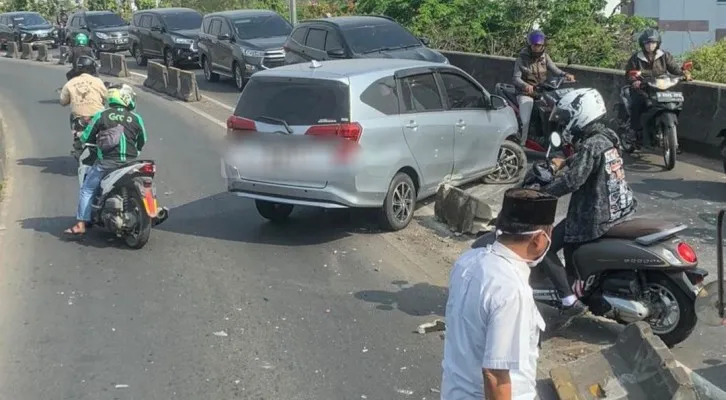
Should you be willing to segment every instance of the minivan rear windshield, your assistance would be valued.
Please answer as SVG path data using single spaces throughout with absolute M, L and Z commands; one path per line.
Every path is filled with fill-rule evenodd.
M 251 39 L 266 38 L 282 36 L 288 36 L 292 30 L 292 26 L 284 19 L 277 15 L 264 15 L 238 19 L 233 21 L 237 35 L 241 39 L 246 40 Z
M 202 16 L 195 12 L 181 12 L 179 13 L 163 14 L 163 19 L 166 25 L 169 30 L 185 30 L 200 29 L 202 21 Z
M 40 25 L 44 25 L 49 23 L 45 19 L 38 14 L 22 14 L 20 15 L 15 15 L 11 17 L 15 26 L 22 25 L 27 26 Z
M 373 25 L 361 25 L 343 29 L 343 35 L 353 51 L 358 54 L 362 54 L 383 49 L 396 49 L 406 47 L 415 47 L 422 46 L 421 42 L 409 32 L 400 25 L 393 23 L 385 23 Z
M 252 77 L 248 83 L 241 95 L 234 113 L 238 117 L 253 119 L 263 116 L 285 120 L 288 125 L 308 126 L 320 124 L 349 122 L 350 117 L 349 108 L 349 87 L 344 83 L 339 81 L 320 79 L 273 77 Z

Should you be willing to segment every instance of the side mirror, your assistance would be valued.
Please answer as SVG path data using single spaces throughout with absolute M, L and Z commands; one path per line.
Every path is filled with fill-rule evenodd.
M 218 40 L 223 41 L 227 41 L 231 40 L 231 36 L 228 34 L 221 34 L 223 35 L 218 35 Z
M 430 44 L 430 39 L 426 37 L 419 37 L 420 42 L 425 46 L 429 46 Z
M 685 71 L 691 71 L 693 68 L 693 62 L 691 61 L 687 61 L 683 63 L 682 70 Z
M 334 49 L 332 50 L 328 50 L 326 54 L 332 58 L 341 58 L 345 57 L 345 51 L 342 49 Z
M 506 108 L 508 105 L 505 99 L 499 96 L 495 95 L 491 95 L 490 98 L 490 105 L 493 110 L 498 110 Z
M 562 144 L 562 139 L 559 133 L 557 132 L 552 132 L 549 139 L 550 140 L 550 144 L 554 149 L 559 148 Z
M 163 29 L 159 26 L 152 26 L 150 30 L 153 32 L 161 32 L 162 30 Z

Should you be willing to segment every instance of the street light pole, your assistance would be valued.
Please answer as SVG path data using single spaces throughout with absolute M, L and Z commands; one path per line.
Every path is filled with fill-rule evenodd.
M 297 21 L 296 12 L 296 0 L 289 0 L 290 18 L 290 20 L 293 26 L 296 25 Z

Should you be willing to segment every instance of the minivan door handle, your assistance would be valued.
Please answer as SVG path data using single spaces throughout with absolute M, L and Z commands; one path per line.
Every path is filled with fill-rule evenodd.
M 412 120 L 407 124 L 404 126 L 409 129 L 415 130 L 418 128 L 418 124 L 413 120 Z

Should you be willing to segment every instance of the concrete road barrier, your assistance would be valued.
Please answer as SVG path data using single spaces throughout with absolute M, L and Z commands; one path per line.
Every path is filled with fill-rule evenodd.
M 144 82 L 144 86 L 149 88 L 157 92 L 166 93 L 167 88 L 168 84 L 168 71 L 166 67 L 160 63 L 149 61 L 147 65 L 147 77 Z
M 129 77 L 130 75 L 127 67 L 126 58 L 124 54 L 111 54 L 111 59 L 109 75 L 117 77 Z
M 70 48 L 67 46 L 60 46 L 59 49 L 59 54 L 60 52 L 58 64 L 60 65 L 64 65 L 66 64 L 66 60 L 70 52 Z
M 480 225 L 484 225 L 494 219 L 495 216 L 491 206 L 484 200 L 472 195 L 461 189 L 447 184 L 440 185 L 435 198 L 434 213 L 436 218 L 441 222 L 447 225 L 449 229 L 455 232 L 474 234 L 480 230 Z
M 177 93 L 176 97 L 184 101 L 189 102 L 194 102 L 202 100 L 200 95 L 195 73 L 194 71 L 190 71 L 178 70 L 179 82 L 179 89 Z
M 16 59 L 20 57 L 17 43 L 13 41 L 6 43 L 6 58 L 16 58 Z
M 48 46 L 45 44 L 41 44 L 36 47 L 37 49 L 37 56 L 36 61 L 43 62 L 47 62 L 49 61 L 49 57 Z
M 702 399 L 687 371 L 679 366 L 673 355 L 660 338 L 654 335 L 649 325 L 643 321 L 628 325 L 619 336 L 616 343 L 610 347 L 568 364 L 552 369 L 550 375 L 560 400 L 582 400 L 596 398 L 605 398 L 609 400 L 624 399 L 630 400 L 663 399 L 693 400 Z
M 20 58 L 25 60 L 29 60 L 32 59 L 33 53 L 33 49 L 30 43 L 22 43 L 21 46 L 21 54 Z
M 111 75 L 111 65 L 112 61 L 110 53 L 100 53 L 100 67 L 98 71 L 99 74 L 106 75 Z
M 176 98 L 179 96 L 179 92 L 180 74 L 181 70 L 177 68 L 171 67 L 167 67 L 168 74 L 166 92 L 166 94 Z

